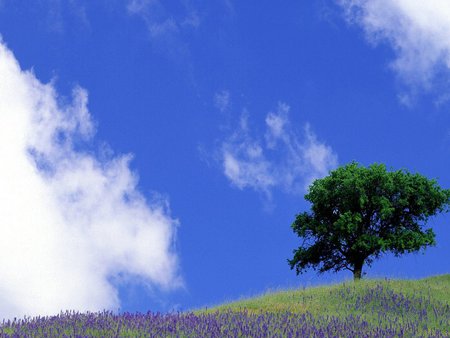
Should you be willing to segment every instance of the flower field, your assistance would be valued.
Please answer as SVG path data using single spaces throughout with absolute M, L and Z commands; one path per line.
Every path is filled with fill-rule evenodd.
M 98 313 L 84 313 L 66 312 L 55 316 L 18 319 L 11 321 L 3 321 L 0 327 L 0 337 L 450 337 L 450 274 L 416 281 L 397 280 L 391 281 L 369 280 L 355 283 L 348 282 L 337 285 L 299 290 L 292 290 L 270 293 L 263 296 L 226 304 L 210 309 L 188 312 L 164 314 L 158 313 L 128 313 L 116 314 L 106 311 Z

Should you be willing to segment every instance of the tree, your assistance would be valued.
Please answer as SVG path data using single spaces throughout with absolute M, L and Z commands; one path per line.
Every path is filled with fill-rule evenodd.
M 405 170 L 388 172 L 383 164 L 373 164 L 367 168 L 359 166 L 355 161 L 347 165 L 330 172 L 329 176 L 314 181 L 310 186 L 305 199 L 312 203 L 312 213 L 305 212 L 298 214 L 292 225 L 293 231 L 304 240 L 302 245 L 294 251 L 294 257 L 289 262 L 291 269 L 296 269 L 297 275 L 311 267 L 320 272 L 347 270 L 352 272 L 355 280 L 361 279 L 363 264 L 370 266 L 374 259 L 389 251 L 397 255 L 418 251 L 422 248 L 435 244 L 435 234 L 432 229 L 423 229 L 430 217 L 440 212 L 448 212 L 450 204 L 450 189 L 446 190 L 439 187 L 434 179 L 430 180 L 419 174 L 412 174 Z

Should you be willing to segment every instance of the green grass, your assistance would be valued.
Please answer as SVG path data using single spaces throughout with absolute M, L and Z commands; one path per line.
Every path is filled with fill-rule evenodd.
M 402 294 L 407 297 L 413 297 L 422 296 L 429 299 L 433 302 L 438 302 L 450 304 L 450 274 L 447 274 L 418 280 L 395 280 L 373 279 L 362 280 L 358 282 L 349 281 L 342 283 L 333 285 L 313 287 L 302 289 L 294 289 L 275 292 L 269 292 L 257 297 L 250 298 L 219 305 L 211 308 L 205 311 L 227 310 L 225 309 L 237 310 L 242 309 L 264 311 L 282 311 L 287 310 L 295 312 L 303 312 L 308 311 L 314 314 L 339 314 L 343 306 L 339 292 L 351 290 L 353 298 L 366 293 L 377 286 L 381 285 L 398 294 Z M 350 301 L 351 297 L 346 299 Z M 201 312 L 206 310 L 197 310 Z
M 450 274 L 416 280 L 392 280 L 372 279 L 355 282 L 349 281 L 334 285 L 270 292 L 260 296 L 227 303 L 208 309 L 192 312 L 169 314 L 147 313 L 149 314 L 129 313 L 117 315 L 110 312 L 92 313 L 64 313 L 58 316 L 37 318 L 4 323 L 0 328 L 0 337 L 58 337 L 63 336 L 102 337 L 262 337 L 270 336 L 283 337 L 303 336 L 323 337 L 450 337 Z
M 417 280 L 403 280 L 369 279 L 356 282 L 348 281 L 339 284 L 301 289 L 294 289 L 267 293 L 260 296 L 231 302 L 195 312 L 200 313 L 220 311 L 240 311 L 245 310 L 256 313 L 263 312 L 277 312 L 288 311 L 298 313 L 304 313 L 308 312 L 315 316 L 332 316 L 343 318 L 350 316 L 359 316 L 373 325 L 382 325 L 392 322 L 403 323 L 415 321 L 430 329 L 437 329 L 450 334 L 450 274 L 446 274 Z

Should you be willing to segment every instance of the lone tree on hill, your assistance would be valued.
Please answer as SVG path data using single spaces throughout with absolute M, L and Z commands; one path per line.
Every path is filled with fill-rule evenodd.
M 418 251 L 422 248 L 435 244 L 435 235 L 432 229 L 423 229 L 429 217 L 441 212 L 448 212 L 450 204 L 450 190 L 441 189 L 435 180 L 430 180 L 419 174 L 412 174 L 404 170 L 388 172 L 384 164 L 373 164 L 367 168 L 359 166 L 355 161 L 347 165 L 330 172 L 329 176 L 313 181 L 305 198 L 312 203 L 312 213 L 303 212 L 297 215 L 292 227 L 293 231 L 304 240 L 302 245 L 294 251 L 294 257 L 289 262 L 291 269 L 296 269 L 296 273 L 300 274 L 310 267 L 318 269 L 319 273 L 331 270 L 335 272 L 345 269 L 352 272 L 355 280 L 361 279 L 363 264 L 370 266 L 374 259 L 379 258 L 382 253 L 390 251 L 397 255 Z

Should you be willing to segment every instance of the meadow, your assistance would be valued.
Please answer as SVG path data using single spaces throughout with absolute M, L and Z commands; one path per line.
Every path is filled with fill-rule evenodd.
M 373 280 L 349 281 L 335 285 L 270 292 L 263 295 L 224 304 L 212 308 L 186 312 L 164 314 L 160 313 L 130 313 L 116 314 L 106 311 L 98 313 L 87 313 L 65 312 L 56 316 L 27 318 L 3 321 L 0 326 L 0 337 L 450 337 L 450 274 L 418 280 Z

